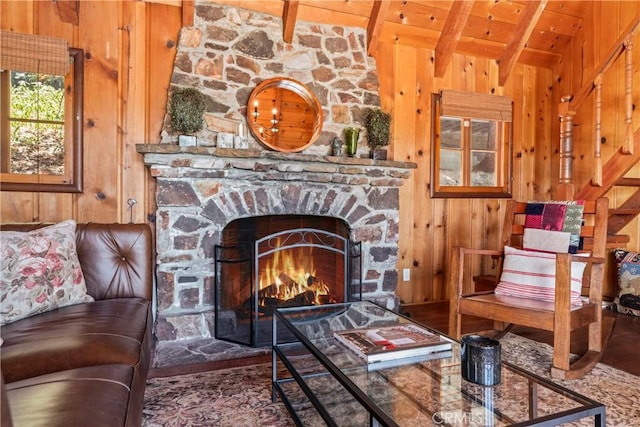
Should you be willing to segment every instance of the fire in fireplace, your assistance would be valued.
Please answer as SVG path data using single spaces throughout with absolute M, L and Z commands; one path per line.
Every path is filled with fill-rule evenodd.
M 349 227 L 341 220 L 336 218 L 296 215 L 271 215 L 269 216 L 242 218 L 226 225 L 220 243 L 215 249 L 216 281 L 215 298 L 215 328 L 216 338 L 257 347 L 271 344 L 272 316 L 276 308 L 361 300 L 361 265 L 360 244 L 349 240 Z

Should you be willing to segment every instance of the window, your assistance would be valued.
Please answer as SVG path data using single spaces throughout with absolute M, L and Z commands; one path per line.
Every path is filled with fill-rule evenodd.
M 82 126 L 83 80 L 83 50 L 66 48 L 66 41 L 62 53 L 66 58 L 65 68 L 41 63 L 46 60 L 46 55 L 38 54 L 38 61 L 31 61 L 29 48 L 36 49 L 34 44 L 51 38 L 2 32 L 2 69 L 0 75 L 0 189 L 4 191 L 82 192 Z M 8 43 L 13 47 L 12 52 L 6 52 Z
M 510 197 L 511 189 L 510 152 L 512 129 L 512 102 L 509 98 L 490 95 L 448 91 L 443 91 L 439 94 L 432 94 L 432 136 L 431 197 Z

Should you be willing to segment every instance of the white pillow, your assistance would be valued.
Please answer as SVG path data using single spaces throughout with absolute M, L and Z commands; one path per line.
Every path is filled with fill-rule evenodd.
M 75 237 L 76 221 L 69 220 L 57 224 L 27 232 L 3 231 L 0 235 L 1 258 L 0 263 L 0 325 L 58 308 L 75 304 L 95 301 L 87 292 L 85 282 L 77 255 Z
M 513 296 L 540 300 L 550 302 L 555 302 L 555 274 L 556 254 L 522 250 L 505 245 L 505 256 L 502 273 L 498 284 L 495 290 L 495 294 Z M 582 278 L 586 263 L 573 261 L 571 268 L 571 295 L 570 300 L 572 305 L 582 305 L 581 297 Z

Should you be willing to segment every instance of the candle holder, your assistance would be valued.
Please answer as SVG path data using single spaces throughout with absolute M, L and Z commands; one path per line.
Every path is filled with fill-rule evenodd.
M 491 386 L 499 384 L 501 380 L 501 347 L 499 341 L 486 336 L 470 334 L 472 335 L 466 335 L 461 338 L 461 372 L 463 379 L 476 384 L 486 386 Z

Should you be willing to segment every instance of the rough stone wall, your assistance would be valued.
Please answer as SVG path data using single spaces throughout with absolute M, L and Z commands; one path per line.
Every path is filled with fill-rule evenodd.
M 304 83 L 314 92 L 323 109 L 323 131 L 318 140 L 303 152 L 310 154 L 327 155 L 331 151 L 330 143 L 336 135 L 342 138 L 345 127 L 364 127 L 363 112 L 380 104 L 378 79 L 374 59 L 366 55 L 366 33 L 364 29 L 297 22 L 292 44 L 282 42 L 282 18 L 230 6 L 201 2 L 195 5 L 194 26 L 181 29 L 171 86 L 192 86 L 200 89 L 206 98 L 205 128 L 198 135 L 199 140 L 205 140 L 212 146 L 218 132 L 235 133 L 238 123 L 246 123 L 247 102 L 251 92 L 260 81 L 275 77 L 289 77 Z M 162 143 L 175 143 L 177 136 L 169 127 L 167 117 L 162 134 Z M 249 133 L 249 147 L 256 149 L 264 148 Z M 359 154 L 368 153 L 364 134 L 360 139 Z
M 193 149 L 176 147 L 173 153 L 145 153 L 145 163 L 157 181 L 157 290 L 158 324 L 155 334 L 160 341 L 209 337 L 214 336 L 214 245 L 219 244 L 222 230 L 230 222 L 238 218 L 270 214 L 304 214 L 336 217 L 342 219 L 349 225 L 352 239 L 362 243 L 363 298 L 375 301 L 391 309 L 398 309 L 397 278 L 399 188 L 409 176 L 411 170 L 400 162 L 388 162 L 384 165 L 368 160 L 246 150 L 225 150 L 210 148 L 214 155 Z

